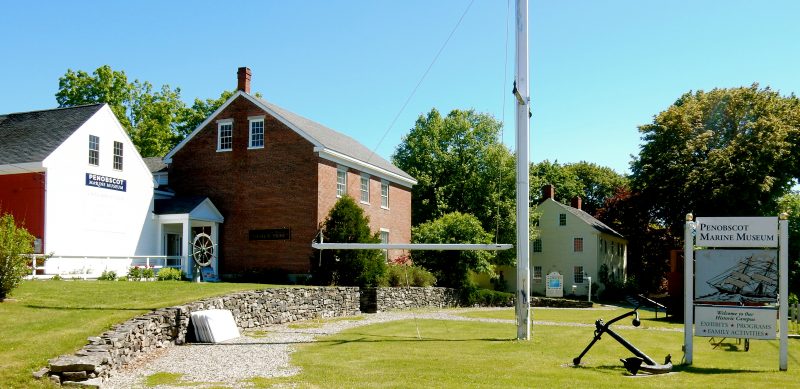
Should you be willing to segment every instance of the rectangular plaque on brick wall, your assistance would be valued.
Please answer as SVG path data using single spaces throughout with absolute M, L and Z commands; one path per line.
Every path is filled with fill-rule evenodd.
M 279 228 L 277 229 L 272 229 L 250 230 L 249 233 L 249 240 L 291 240 L 291 228 Z

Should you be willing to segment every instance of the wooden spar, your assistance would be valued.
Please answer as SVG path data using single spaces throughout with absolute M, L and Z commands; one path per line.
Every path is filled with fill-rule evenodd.
M 318 249 L 356 250 L 367 249 L 410 250 L 430 250 L 447 251 L 445 250 L 469 251 L 486 250 L 491 251 L 506 250 L 510 249 L 514 246 L 510 244 L 422 244 L 418 243 L 414 244 L 392 243 L 315 243 L 311 243 L 313 248 Z
M 528 0 L 517 0 L 515 21 L 516 51 L 515 94 L 518 101 L 516 105 L 516 147 L 517 157 L 516 180 L 517 262 L 515 304 L 517 335 L 517 340 L 529 340 L 531 324 L 530 317 L 530 309 L 529 232 L 530 183 L 529 172 L 529 127 L 530 123 L 529 68 L 528 27 Z

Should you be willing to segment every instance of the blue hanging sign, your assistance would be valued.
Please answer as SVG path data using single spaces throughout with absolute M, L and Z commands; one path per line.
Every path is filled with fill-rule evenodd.
M 86 173 L 86 186 L 91 186 L 100 188 L 126 192 L 126 180 L 124 179 L 117 178 L 99 175 L 98 174 Z

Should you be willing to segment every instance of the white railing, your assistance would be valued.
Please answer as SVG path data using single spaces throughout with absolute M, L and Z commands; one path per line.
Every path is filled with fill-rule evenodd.
M 38 278 L 51 278 L 56 275 L 65 278 L 91 279 L 100 277 L 104 271 L 113 271 L 119 276 L 125 276 L 131 267 L 153 268 L 156 272 L 163 267 L 180 268 L 184 258 L 180 256 L 69 256 L 47 255 L 29 255 L 31 259 L 31 273 L 27 278 L 31 279 Z

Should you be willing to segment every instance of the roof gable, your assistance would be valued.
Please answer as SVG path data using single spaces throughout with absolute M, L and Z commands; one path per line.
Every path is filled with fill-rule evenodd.
M 239 97 L 245 98 L 278 120 L 314 145 L 314 151 L 319 153 L 320 157 L 347 165 L 356 165 L 359 169 L 402 184 L 409 187 L 416 184 L 416 180 L 407 173 L 395 166 L 354 139 L 316 122 L 296 114 L 274 104 L 241 91 L 238 91 L 232 96 L 202 123 L 187 137 L 165 156 L 164 161 L 170 163 L 175 153 L 179 150 L 221 113 L 228 106 Z
M 93 104 L 74 107 L 0 115 L 0 165 L 35 163 L 41 162 L 45 159 L 90 118 L 100 110 L 105 104 Z
M 575 216 L 584 223 L 600 232 L 620 238 L 625 239 L 625 237 L 589 214 L 584 211 L 561 203 L 549 197 L 540 203 L 540 206 L 546 203 L 551 202 L 556 205 L 558 209 L 562 209 Z

